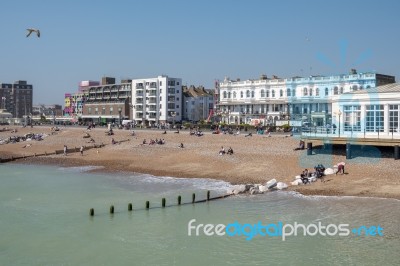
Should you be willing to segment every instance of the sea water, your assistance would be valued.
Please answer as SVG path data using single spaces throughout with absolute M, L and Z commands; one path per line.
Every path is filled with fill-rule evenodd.
M 135 173 L 90 173 L 91 167 L 76 167 L 64 168 L 48 166 L 8 164 L 0 164 L 0 265 L 333 265 L 398 265 L 400 260 L 400 201 L 391 199 L 344 197 L 309 197 L 294 193 L 278 191 L 255 196 L 234 196 L 209 202 L 161 208 L 161 199 L 166 198 L 167 205 L 176 205 L 177 196 L 181 194 L 183 203 L 191 202 L 192 193 L 196 193 L 196 199 L 205 199 L 207 190 L 211 190 L 211 196 L 222 195 L 232 186 L 228 183 L 210 179 L 180 179 L 169 177 L 158 177 Z M 383 235 L 316 236 L 290 236 L 284 241 L 279 237 L 255 235 L 252 240 L 246 240 L 246 236 L 207 236 L 202 230 L 197 237 L 194 231 L 188 236 L 188 223 L 195 218 L 197 224 L 228 224 L 236 222 L 241 224 L 272 223 L 335 224 L 350 224 L 351 228 L 361 226 L 379 226 L 383 228 Z M 145 201 L 150 201 L 151 210 L 145 210 Z M 94 208 L 95 216 L 89 217 L 89 208 Z M 133 204 L 133 211 L 128 213 L 128 202 Z M 116 208 L 113 215 L 108 212 L 111 205 Z

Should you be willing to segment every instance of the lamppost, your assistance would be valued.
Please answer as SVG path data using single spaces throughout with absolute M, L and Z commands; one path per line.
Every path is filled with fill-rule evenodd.
M 338 127 L 339 133 L 339 135 L 338 135 L 340 139 L 341 125 L 341 120 L 340 122 L 342 113 L 340 109 L 339 110 L 337 113 L 339 120 L 338 118 L 339 123 Z
M 172 111 L 171 114 L 173 121 L 173 128 L 175 128 L 175 120 L 176 112 L 174 111 Z
M 6 109 L 5 103 L 6 99 L 6 97 L 5 97 L 0 98 L 2 99 L 2 109 L 6 110 L 4 109 Z
M 121 107 L 118 108 L 119 118 L 119 125 L 122 125 L 121 116 L 122 111 Z

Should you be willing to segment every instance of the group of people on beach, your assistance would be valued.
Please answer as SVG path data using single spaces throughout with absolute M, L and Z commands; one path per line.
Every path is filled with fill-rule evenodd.
M 157 144 L 162 145 L 166 143 L 165 139 L 160 139 L 162 138 L 158 139 L 156 138 L 155 140 L 151 139 L 150 139 L 148 144 L 146 139 L 143 139 L 142 144 L 142 145 L 146 145 L 147 144 L 152 145 Z
M 223 154 L 233 155 L 233 150 L 230 146 L 228 150 L 229 151 L 225 151 L 224 147 L 222 146 L 219 152 L 219 155 L 225 155 Z

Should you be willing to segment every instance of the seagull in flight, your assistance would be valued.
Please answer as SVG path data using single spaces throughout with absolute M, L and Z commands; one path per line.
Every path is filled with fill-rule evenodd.
M 34 32 L 38 35 L 36 36 L 40 38 L 40 30 L 32 28 L 29 28 L 27 29 L 28 33 L 26 36 L 27 37 L 29 37 L 32 33 L 33 32 Z

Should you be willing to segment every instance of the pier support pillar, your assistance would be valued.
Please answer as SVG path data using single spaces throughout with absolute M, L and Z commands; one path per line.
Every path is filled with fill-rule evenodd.
M 114 214 L 114 207 L 112 204 L 110 207 L 110 214 Z
M 193 193 L 192 196 L 192 203 L 195 203 L 195 193 Z
M 150 205 L 150 202 L 148 201 L 146 201 L 146 209 L 149 209 Z
M 346 159 L 351 159 L 351 143 L 346 143 Z
M 308 142 L 307 145 L 307 155 L 312 155 L 312 142 Z
M 399 145 L 395 145 L 394 148 L 394 159 L 396 160 L 400 159 L 400 152 Z

